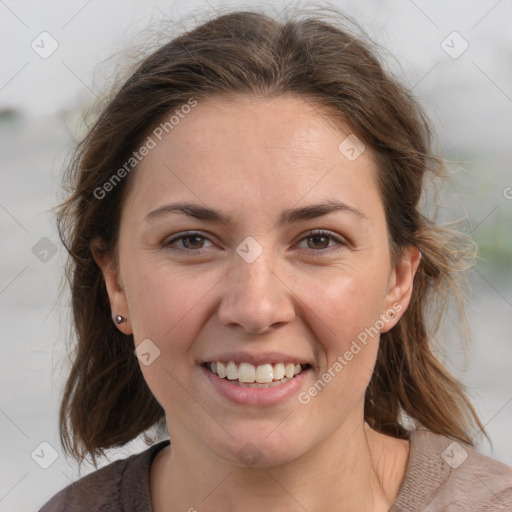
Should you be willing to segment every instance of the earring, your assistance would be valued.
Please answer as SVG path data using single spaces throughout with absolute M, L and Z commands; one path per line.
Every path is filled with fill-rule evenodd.
M 120 324 L 126 321 L 126 320 L 127 319 L 120 315 L 116 315 L 114 319 L 114 321 L 118 324 Z

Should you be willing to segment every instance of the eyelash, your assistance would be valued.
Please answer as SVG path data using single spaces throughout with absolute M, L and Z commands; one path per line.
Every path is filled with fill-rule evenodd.
M 208 248 L 204 249 L 203 248 L 195 250 L 193 249 L 181 249 L 170 247 L 171 244 L 176 242 L 176 241 L 197 236 L 206 240 L 210 240 L 200 232 L 192 231 L 181 235 L 165 243 L 164 246 L 168 249 L 183 252 L 189 252 L 198 254 L 202 254 L 203 252 L 208 250 Z M 299 243 L 311 237 L 326 237 L 337 242 L 340 246 L 347 247 L 348 245 L 347 241 L 339 236 L 335 235 L 331 232 L 323 230 L 315 230 L 307 233 L 299 242 Z M 332 251 L 332 248 L 327 248 L 319 250 L 309 249 L 304 249 L 307 251 L 313 253 L 314 256 L 318 256 L 320 257 Z

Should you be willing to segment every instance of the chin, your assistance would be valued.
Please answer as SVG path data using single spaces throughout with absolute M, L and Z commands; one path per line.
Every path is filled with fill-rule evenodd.
M 301 456 L 302 451 L 300 441 L 305 437 L 300 435 L 296 438 L 289 433 L 289 431 L 284 430 L 280 433 L 274 432 L 269 435 L 266 433 L 272 431 L 272 429 L 266 428 L 259 428 L 255 434 L 253 428 L 236 434 L 230 430 L 233 436 L 214 446 L 215 442 L 210 445 L 213 452 L 226 461 L 239 467 L 259 469 L 267 469 L 286 464 Z

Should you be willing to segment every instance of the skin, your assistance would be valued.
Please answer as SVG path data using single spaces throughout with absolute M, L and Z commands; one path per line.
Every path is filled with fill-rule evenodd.
M 236 405 L 215 392 L 197 362 L 226 351 L 243 350 L 253 353 L 277 351 L 311 361 L 313 369 L 299 391 L 308 390 L 349 348 L 354 339 L 393 306 L 401 311 L 384 323 L 381 333 L 393 327 L 409 304 L 413 278 L 420 258 L 417 249 L 409 248 L 397 266 L 392 264 L 383 204 L 376 185 L 376 171 L 369 148 L 351 162 L 337 148 L 351 131 L 334 125 L 319 109 L 300 97 L 272 98 L 210 99 L 201 101 L 145 158 L 134 173 L 121 215 L 118 264 L 92 249 L 105 277 L 113 315 L 120 314 L 128 319 L 118 329 L 134 336 L 136 346 L 147 338 L 160 349 L 160 356 L 141 369 L 150 389 L 164 409 L 172 445 L 159 452 L 151 468 L 150 487 L 155 512 L 186 510 L 223 511 L 386 511 L 394 501 L 404 477 L 409 451 L 409 443 L 375 432 L 363 421 L 364 394 L 375 364 L 380 336 L 376 336 L 305 406 L 294 396 L 273 406 Z M 231 228 L 171 212 L 151 222 L 144 218 L 159 206 L 181 200 L 221 210 L 234 218 Z M 282 226 L 276 224 L 280 211 L 333 199 L 340 200 L 364 214 L 364 218 L 344 210 Z M 249 235 L 264 249 L 252 264 L 239 257 L 235 248 Z M 245 466 L 236 453 L 250 441 L 262 457 L 254 464 Z M 310 230 L 329 230 L 333 238 L 308 240 Z M 205 238 L 172 241 L 192 229 Z

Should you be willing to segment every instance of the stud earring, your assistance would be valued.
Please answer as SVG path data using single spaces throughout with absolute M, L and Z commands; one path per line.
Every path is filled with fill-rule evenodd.
M 118 324 L 120 324 L 126 321 L 126 320 L 127 319 L 120 315 L 116 315 L 114 319 L 114 321 Z

